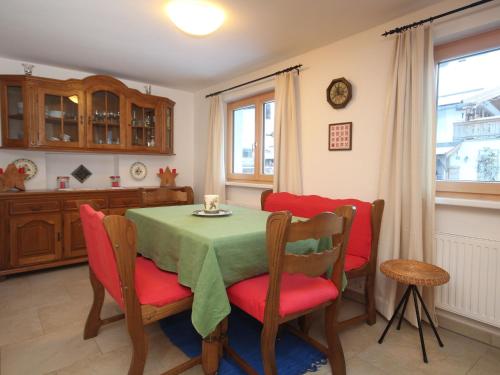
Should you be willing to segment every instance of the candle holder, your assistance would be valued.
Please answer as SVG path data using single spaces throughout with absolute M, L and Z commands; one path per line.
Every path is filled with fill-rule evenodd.
M 161 167 L 158 174 L 157 172 L 157 176 L 160 177 L 160 187 L 174 187 L 176 186 L 175 179 L 176 178 L 178 174 L 175 169 L 169 170 L 171 169 L 167 166 L 164 172 L 162 168 Z

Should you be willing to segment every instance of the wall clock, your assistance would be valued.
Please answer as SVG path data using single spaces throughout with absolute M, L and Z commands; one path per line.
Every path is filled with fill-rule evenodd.
M 147 168 L 145 164 L 141 162 L 136 162 L 131 165 L 130 170 L 130 174 L 132 178 L 139 181 L 144 179 L 147 175 Z
M 352 84 L 343 77 L 336 79 L 332 80 L 326 91 L 327 97 L 328 102 L 333 108 L 338 109 L 344 108 L 352 98 Z

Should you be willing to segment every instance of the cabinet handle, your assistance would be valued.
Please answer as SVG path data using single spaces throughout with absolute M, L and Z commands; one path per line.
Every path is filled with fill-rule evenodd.
M 31 209 L 33 211 L 41 211 L 42 207 L 40 206 L 32 206 Z
M 57 234 L 57 241 L 61 241 L 61 234 L 59 231 Z
M 80 115 L 80 122 L 83 126 L 84 121 L 83 120 L 83 115 Z

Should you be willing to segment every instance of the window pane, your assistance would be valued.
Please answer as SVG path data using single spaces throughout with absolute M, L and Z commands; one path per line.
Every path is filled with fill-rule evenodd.
M 250 106 L 248 107 L 240 108 L 233 111 L 233 173 L 240 174 L 254 174 L 255 166 L 255 157 L 254 153 L 255 149 L 255 106 Z
M 263 113 L 264 117 L 264 125 L 263 148 L 263 154 L 262 173 L 266 175 L 274 175 L 274 129 L 275 107 L 275 101 L 271 101 L 264 103 Z
M 436 162 L 436 176 L 438 180 L 479 181 L 500 181 L 500 75 L 497 70 L 500 65 L 500 49 L 445 62 L 439 64 L 438 108 Z

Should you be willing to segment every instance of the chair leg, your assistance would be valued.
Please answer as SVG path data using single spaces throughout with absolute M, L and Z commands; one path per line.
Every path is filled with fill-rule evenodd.
M 327 307 L 325 313 L 325 327 L 328 346 L 328 357 L 333 375 L 346 375 L 346 368 L 345 359 L 342 346 L 338 334 L 337 313 L 338 315 L 338 300 L 335 303 Z
M 275 322 L 267 324 L 264 324 L 263 329 L 261 335 L 261 353 L 263 362 L 263 366 L 265 375 L 277 375 L 277 369 L 275 356 L 275 352 L 276 338 L 278 330 L 278 324 Z
M 103 305 L 105 293 L 104 287 L 101 283 L 97 278 L 91 268 L 89 268 L 89 275 L 94 297 L 92 305 L 87 318 L 84 330 L 84 340 L 96 337 L 100 328 L 102 324 L 102 321 L 100 317 L 101 311 Z
M 300 317 L 299 317 L 298 321 L 299 327 L 302 332 L 303 333 L 307 335 L 309 333 L 312 323 L 312 317 L 309 315 L 304 315 Z
M 128 375 L 143 375 L 148 349 L 148 345 L 141 317 L 132 317 L 127 316 L 126 318 L 129 335 L 133 346 L 133 351 L 131 363 L 129 368 Z
M 371 326 L 376 323 L 376 316 L 375 293 L 375 275 L 370 274 L 366 276 L 365 285 L 365 297 L 366 311 L 368 316 L 367 319 L 367 324 Z

